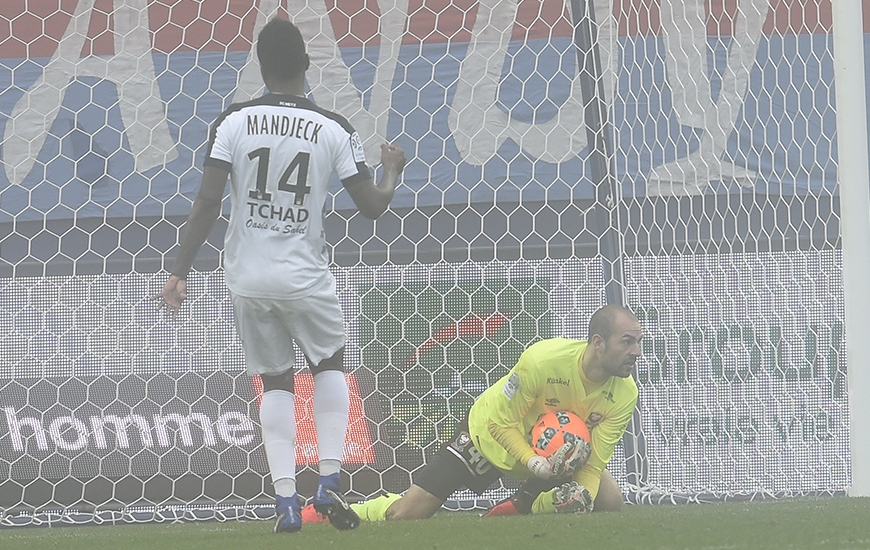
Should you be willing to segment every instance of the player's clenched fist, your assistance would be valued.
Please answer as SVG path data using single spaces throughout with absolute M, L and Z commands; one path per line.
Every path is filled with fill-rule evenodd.
M 573 441 L 564 444 L 554 453 L 549 457 L 544 457 L 536 455 L 528 460 L 527 465 L 530 471 L 537 477 L 543 479 L 548 479 L 552 477 L 560 477 L 571 474 L 584 464 L 588 456 L 588 449 L 584 441 Z
M 405 154 L 402 148 L 397 145 L 385 143 L 381 145 L 381 163 L 385 170 L 392 170 L 400 174 L 403 170 L 406 162 Z

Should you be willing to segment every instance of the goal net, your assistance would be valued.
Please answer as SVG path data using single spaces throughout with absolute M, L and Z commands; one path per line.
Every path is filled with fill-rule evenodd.
M 273 500 L 258 424 L 259 382 L 247 377 L 221 269 L 223 217 L 201 251 L 189 282 L 189 300 L 176 321 L 164 319 L 147 298 L 160 290 L 178 247 L 180 231 L 198 188 L 208 126 L 226 106 L 264 92 L 251 42 L 270 16 L 291 17 L 309 42 L 309 94 L 318 105 L 344 114 L 361 134 L 370 164 L 378 161 L 380 142 L 396 142 L 410 160 L 390 210 L 375 223 L 362 219 L 336 181 L 329 201 L 326 228 L 349 339 L 346 367 L 352 402 L 343 480 L 352 500 L 405 489 L 483 389 L 503 375 L 529 343 L 552 336 L 583 338 L 590 314 L 607 301 L 622 301 L 638 314 L 646 333 L 636 377 L 641 391 L 638 412 L 609 466 L 630 502 L 673 502 L 844 493 L 850 482 L 849 433 L 830 13 L 827 0 L 769 2 L 761 0 L 605 2 L 505 0 L 334 2 L 150 0 L 63 0 L 51 3 L 0 2 L 0 470 L 0 525 L 90 521 L 104 522 L 269 515 Z M 311 497 L 316 481 L 316 448 L 311 417 L 311 378 L 298 373 L 299 493 Z M 457 493 L 449 503 L 457 508 L 481 504 L 472 493 Z M 507 481 L 481 498 L 500 499 L 514 487 Z

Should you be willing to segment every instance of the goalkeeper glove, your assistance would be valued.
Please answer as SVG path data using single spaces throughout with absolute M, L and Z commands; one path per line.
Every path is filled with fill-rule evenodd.
M 575 481 L 571 481 L 556 488 L 553 492 L 552 501 L 557 513 L 583 513 L 592 512 L 594 507 L 594 501 L 591 495 L 587 489 Z
M 528 469 L 537 477 L 543 479 L 548 479 L 552 477 L 560 477 L 571 474 L 585 463 L 589 455 L 589 449 L 585 442 L 576 440 L 572 442 L 563 444 L 554 454 L 549 457 L 543 457 L 536 454 L 528 460 L 527 465 Z

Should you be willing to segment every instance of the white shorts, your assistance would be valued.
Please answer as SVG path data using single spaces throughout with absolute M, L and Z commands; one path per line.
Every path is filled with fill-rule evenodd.
M 316 366 L 325 359 L 331 357 L 345 345 L 345 334 L 342 312 L 335 291 L 335 282 L 329 283 L 310 296 L 294 300 L 269 299 L 244 297 L 230 293 L 233 305 L 236 328 L 242 342 L 248 373 L 252 375 L 261 374 L 282 374 L 295 366 L 294 340 L 311 364 Z

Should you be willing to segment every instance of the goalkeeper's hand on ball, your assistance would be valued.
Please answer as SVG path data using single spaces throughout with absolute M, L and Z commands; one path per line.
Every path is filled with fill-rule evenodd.
M 594 499 L 586 488 L 575 481 L 571 481 L 562 485 L 552 491 L 552 502 L 557 513 L 588 513 L 593 511 L 594 503 Z
M 543 479 L 557 478 L 572 474 L 578 469 L 584 465 L 589 456 L 588 447 L 585 442 L 576 440 L 572 442 L 563 444 L 555 453 L 548 457 L 536 455 L 530 458 L 527 463 L 528 469 L 537 477 Z

